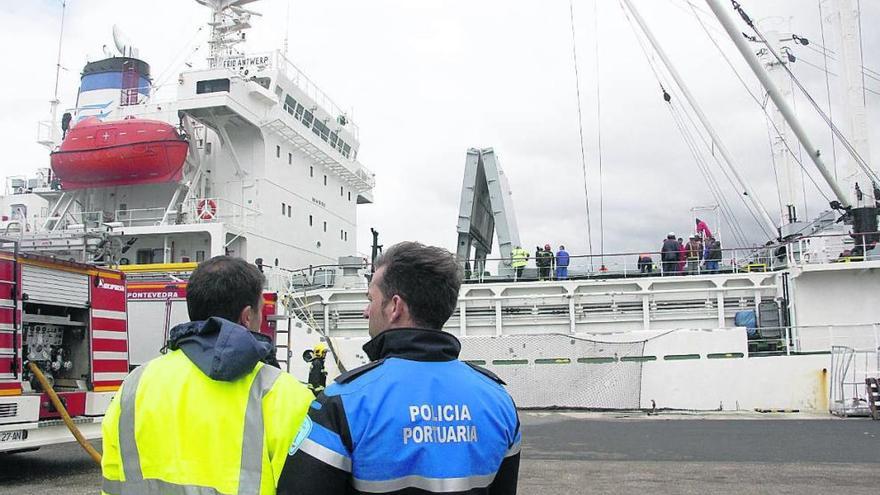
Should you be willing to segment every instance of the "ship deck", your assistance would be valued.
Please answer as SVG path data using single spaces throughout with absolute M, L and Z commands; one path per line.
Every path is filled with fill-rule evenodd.
M 823 493 L 875 494 L 880 483 L 880 422 L 861 418 L 839 419 L 824 415 L 735 413 L 662 413 L 656 416 L 634 413 L 537 412 L 524 410 L 521 414 L 524 436 L 519 494 L 600 493 L 700 494 L 705 493 Z M 0 493 L 99 494 L 100 472 L 74 443 L 35 452 L 8 456 L 0 461 Z

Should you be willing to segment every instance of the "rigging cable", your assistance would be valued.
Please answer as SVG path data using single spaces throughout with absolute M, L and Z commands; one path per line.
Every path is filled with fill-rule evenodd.
M 722 49 L 716 40 L 711 35 L 700 17 L 694 14 L 704 31 L 743 86 L 752 98 L 761 109 L 767 119 L 773 127 L 775 132 L 785 145 L 788 152 L 826 201 L 831 201 L 830 197 L 824 193 L 818 183 L 811 175 L 806 167 L 803 163 L 800 153 L 796 154 L 784 136 L 767 111 L 767 105 L 766 96 L 763 102 L 754 94 L 737 70 L 727 55 Z M 691 5 L 691 0 L 685 0 Z
M 831 96 L 830 87 L 830 79 L 828 69 L 828 51 L 824 47 L 825 42 L 824 19 L 822 11 L 822 4 L 823 0 L 817 0 L 818 4 L 820 20 L 820 30 L 823 47 L 822 51 L 823 55 L 827 99 L 829 119 L 833 121 Z M 836 144 L 833 131 L 831 131 L 832 154 L 834 174 L 835 180 L 838 180 L 837 160 L 836 149 Z M 864 67 L 862 72 L 864 75 Z
M 859 43 L 860 57 L 860 66 L 864 67 L 864 48 L 862 33 L 862 19 L 861 0 L 857 0 L 858 26 Z M 865 71 L 861 69 L 863 96 L 863 105 L 866 106 L 867 104 L 866 94 L 865 77 Z
M 656 69 L 653 65 L 653 60 L 642 38 L 639 36 L 633 21 L 630 17 L 622 2 L 620 4 L 626 18 L 636 38 L 656 77 L 660 82 L 660 78 Z M 710 144 L 702 134 L 699 134 L 705 146 L 709 149 L 715 163 L 722 172 L 734 190 L 740 191 L 739 188 L 727 169 L 714 153 L 714 141 Z M 746 192 L 738 195 L 746 209 L 758 225 L 764 235 L 771 239 L 776 236 L 768 232 L 763 222 L 760 221 L 755 211 L 745 199 Z M 689 112 L 684 112 L 691 124 L 695 129 L 699 128 L 694 121 L 693 118 Z
M 602 266 L 604 266 L 604 208 L 603 185 L 603 159 L 602 144 L 601 93 L 600 62 L 598 12 L 598 0 L 594 0 L 594 42 L 596 69 L 596 95 L 597 113 L 596 117 L 597 129 L 597 144 L 599 179 L 599 203 L 600 239 L 600 261 Z
M 816 111 L 831 128 L 849 154 L 853 157 L 855 161 L 866 175 L 870 179 L 876 183 L 880 183 L 880 179 L 875 172 L 871 169 L 863 158 L 835 124 L 830 120 L 828 116 L 821 108 L 812 96 L 806 89 L 801 82 L 784 62 L 779 54 L 777 54 L 761 31 L 757 29 L 757 27 L 739 3 L 737 0 L 731 0 L 734 9 L 753 31 L 758 39 L 766 46 L 770 53 L 782 66 L 795 84 L 806 97 Z
M 579 76 L 578 69 L 573 4 L 573 0 L 569 0 L 571 29 L 572 37 L 572 46 L 573 60 L 576 88 L 577 106 L 579 133 L 581 161 L 584 189 L 584 195 L 586 215 L 587 234 L 587 238 L 590 257 L 590 268 L 593 269 L 593 256 L 591 225 L 591 216 L 589 198 L 587 171 L 584 143 L 583 123 L 580 92 Z
M 652 72 L 659 85 L 664 97 L 665 101 L 670 102 L 672 98 L 666 90 L 663 84 L 663 78 L 659 72 L 651 55 L 644 41 L 639 35 L 637 30 L 624 5 L 620 3 L 621 8 L 645 57 Z M 763 225 L 749 206 L 742 195 L 738 195 L 747 210 L 766 236 L 768 235 Z M 733 180 L 713 152 L 710 151 L 714 160 L 735 191 L 737 188 Z M 742 229 L 731 212 L 731 217 L 728 222 L 732 229 L 737 229 L 742 233 Z M 697 132 L 706 147 L 711 150 L 713 148 L 703 135 Z M 683 112 L 695 129 L 699 128 L 695 123 L 693 119 L 687 112 Z M 727 204 L 725 200 L 717 198 L 720 206 Z M 682 131 L 683 138 L 688 142 L 688 138 L 685 131 Z M 674 114 L 672 118 L 681 118 Z M 732 211 L 728 204 L 728 210 Z M 720 197 L 725 198 L 722 194 Z M 712 177 L 710 173 L 708 177 Z

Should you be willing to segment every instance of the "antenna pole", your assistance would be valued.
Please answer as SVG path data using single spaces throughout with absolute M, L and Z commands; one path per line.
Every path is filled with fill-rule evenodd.
M 731 16 L 724 9 L 719 0 L 706 0 L 708 5 L 720 22 L 778 109 L 830 187 L 841 206 L 845 208 L 851 206 L 846 194 L 839 186 L 826 166 L 818 148 L 813 145 L 805 130 L 796 117 L 790 106 L 781 93 L 772 81 L 756 55 L 752 52 L 747 40 L 738 29 Z M 768 46 L 767 50 L 773 50 L 772 46 Z
M 56 74 L 54 92 L 54 96 L 53 100 L 57 102 L 58 100 L 58 91 L 60 75 L 61 66 L 60 64 L 61 60 L 63 36 L 64 28 L 64 23 L 66 7 L 66 0 L 61 1 L 62 6 L 61 23 L 59 38 L 57 58 L 56 65 Z

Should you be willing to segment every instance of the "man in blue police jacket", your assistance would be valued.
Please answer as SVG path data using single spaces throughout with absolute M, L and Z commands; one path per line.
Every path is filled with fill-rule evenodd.
M 520 454 L 521 435 L 516 408 L 500 379 L 491 372 L 458 360 L 461 345 L 457 338 L 441 329 L 455 309 L 462 276 L 451 252 L 413 242 L 403 242 L 392 247 L 376 261 L 364 316 L 369 319 L 370 340 L 363 348 L 372 362 L 339 376 L 310 407 L 309 420 L 295 440 L 279 481 L 278 493 L 291 495 L 380 493 L 387 494 L 511 494 L 516 493 Z

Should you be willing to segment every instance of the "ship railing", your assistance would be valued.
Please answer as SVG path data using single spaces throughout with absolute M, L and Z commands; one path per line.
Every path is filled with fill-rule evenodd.
M 250 228 L 255 226 L 256 218 L 260 215 L 260 211 L 229 200 L 218 198 L 193 198 L 183 203 L 181 210 L 182 214 L 179 217 L 178 223 L 192 224 L 213 223 L 221 222 L 239 228 Z
M 844 233 L 811 235 L 798 239 L 787 246 L 787 253 L 788 262 L 793 265 L 808 265 L 834 263 L 848 263 L 880 260 L 880 244 L 876 241 L 880 236 L 880 231 L 856 234 Z
M 57 216 L 51 217 L 47 215 L 40 215 L 32 217 L 29 221 L 31 225 L 36 226 L 32 233 L 36 234 L 41 226 L 45 225 L 47 221 L 54 221 L 59 222 L 59 226 L 55 232 L 79 232 L 92 231 L 96 229 L 103 231 L 107 230 L 107 224 L 115 221 L 112 212 L 98 211 L 89 211 L 87 212 L 68 212 L 61 216 Z
M 276 51 L 272 54 L 275 60 L 273 66 L 296 85 L 317 104 L 327 111 L 335 118 L 345 116 L 347 120 L 346 128 L 357 140 L 359 135 L 359 128 L 351 119 L 350 113 L 344 110 L 338 105 L 307 76 L 280 51 Z
M 877 353 L 880 348 L 880 324 L 876 323 L 854 324 L 812 325 L 790 326 L 758 326 L 754 328 L 747 328 L 747 333 L 750 356 L 780 355 L 830 354 L 834 346 L 844 346 L 860 352 L 868 352 Z
M 122 223 L 125 227 L 148 226 L 155 226 L 160 224 L 164 217 L 166 208 L 156 207 L 158 208 L 128 209 L 115 210 L 115 221 Z M 171 223 L 176 223 L 176 213 L 168 218 Z
M 459 260 L 467 282 L 480 283 L 494 281 L 524 281 L 597 278 L 631 278 L 659 276 L 665 277 L 727 273 L 763 272 L 772 271 L 779 268 L 777 260 L 771 256 L 756 252 L 757 248 L 722 248 L 720 259 L 708 260 L 705 253 L 689 258 L 686 252 L 683 258 L 673 262 L 663 262 L 661 251 L 649 251 L 587 255 L 570 254 L 566 274 L 557 271 L 558 265 L 555 252 L 548 273 L 542 274 L 536 263 L 535 252 L 531 252 L 521 275 L 514 269 L 510 258 L 487 258 L 482 261 L 475 259 Z M 494 273 L 487 268 L 493 265 L 497 266 Z

